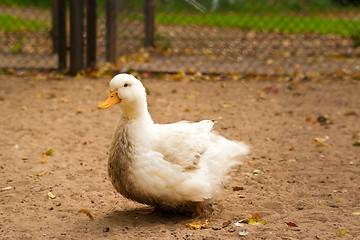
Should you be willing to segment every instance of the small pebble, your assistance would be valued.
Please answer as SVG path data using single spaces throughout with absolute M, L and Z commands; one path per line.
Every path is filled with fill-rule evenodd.
M 49 210 L 54 210 L 54 208 L 52 207 L 50 207 Z
M 304 208 L 304 206 L 300 205 L 298 206 L 298 210 L 303 210 Z

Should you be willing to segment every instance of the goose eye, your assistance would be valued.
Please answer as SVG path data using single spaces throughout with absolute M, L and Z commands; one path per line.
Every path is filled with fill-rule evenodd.
M 124 87 L 128 87 L 129 86 L 126 82 L 124 85 Z

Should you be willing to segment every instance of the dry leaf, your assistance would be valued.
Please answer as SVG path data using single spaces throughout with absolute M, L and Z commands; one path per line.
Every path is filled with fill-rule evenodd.
M 351 144 L 354 146 L 360 146 L 360 142 L 358 141 L 354 142 Z
M 243 218 L 245 219 L 241 219 L 236 222 L 240 223 L 244 223 L 248 224 L 249 220 L 248 218 Z
M 255 175 L 264 174 L 264 172 L 260 170 L 257 169 L 253 171 L 254 176 Z
M 294 151 L 294 149 L 295 151 L 294 146 L 292 146 L 288 149 L 291 151 Z
M 349 191 L 346 189 L 342 189 L 344 190 L 335 190 L 332 192 L 337 193 L 346 193 Z
M 354 111 L 351 111 L 344 113 L 344 116 L 358 116 L 358 114 Z
M 40 171 L 40 172 L 30 176 L 33 178 L 36 178 L 44 175 L 48 172 L 46 171 Z
M 307 122 L 311 122 L 312 121 L 310 116 L 306 116 L 305 119 Z
M 197 230 L 204 228 L 207 228 L 210 222 L 211 222 L 211 217 L 209 220 L 205 220 L 204 224 L 201 224 L 201 221 L 194 223 L 190 223 L 186 224 L 186 227 L 189 227 L 190 229 Z
M 263 220 L 259 221 L 260 217 L 258 213 L 255 213 L 250 219 L 248 222 L 249 225 L 264 225 L 266 222 L 266 220 Z
M 83 213 L 87 215 L 91 220 L 94 220 L 94 218 L 90 212 L 88 211 L 90 210 L 85 209 L 81 209 L 77 212 L 79 213 Z
M 49 149 L 45 152 L 45 156 L 46 154 L 48 156 L 53 154 L 54 150 L 50 148 L 51 149 Z
M 360 215 L 360 212 L 353 212 L 353 215 Z
M 344 229 L 337 234 L 333 234 L 336 236 L 340 236 L 345 234 L 346 230 L 346 228 Z
M 271 137 L 266 137 L 265 140 L 268 141 L 275 141 L 275 138 Z
M 45 155 L 43 153 L 42 157 L 45 162 L 45 163 L 49 163 L 48 162 Z
M 287 162 L 296 162 L 298 160 L 294 159 L 291 159 L 287 160 Z
M 12 186 L 8 186 L 8 187 L 1 188 L 0 191 L 4 191 L 9 190 L 14 188 Z
M 239 191 L 245 189 L 243 187 L 235 186 L 234 188 L 233 186 L 233 191 Z
M 53 193 L 49 191 L 48 194 L 47 194 L 49 198 L 53 199 L 57 198 L 56 197 Z
M 254 213 L 250 219 L 250 220 L 254 219 L 252 220 L 258 221 L 260 219 L 260 215 L 257 213 L 255 213 L 255 215 Z
M 332 122 L 328 117 L 327 115 L 322 115 L 317 118 L 317 122 L 318 122 L 322 125 L 328 125 L 332 124 Z
M 291 222 L 284 222 L 289 226 L 294 227 L 298 227 L 295 223 Z
M 227 103 L 223 101 L 220 101 L 220 105 L 224 108 L 230 108 L 234 106 L 233 104 Z
M 257 221 L 253 219 L 250 219 L 248 223 L 250 225 L 264 225 L 266 222 L 266 220 Z

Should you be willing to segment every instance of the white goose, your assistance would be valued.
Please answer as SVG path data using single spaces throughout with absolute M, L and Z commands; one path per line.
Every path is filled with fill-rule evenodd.
M 203 202 L 213 199 L 220 191 L 222 182 L 232 167 L 243 163 L 239 160 L 249 152 L 248 146 L 240 142 L 227 140 L 212 130 L 214 123 L 208 119 L 194 123 L 184 121 L 170 124 L 154 124 L 147 108 L 146 93 L 142 83 L 132 75 L 124 74 L 118 74 L 110 82 L 110 93 L 107 99 L 98 105 L 98 109 L 107 108 L 115 104 L 119 105 L 121 112 L 113 134 L 108 163 L 108 172 L 111 181 L 116 190 L 126 198 L 161 209 L 170 211 L 185 212 L 194 211 L 197 218 L 204 214 Z

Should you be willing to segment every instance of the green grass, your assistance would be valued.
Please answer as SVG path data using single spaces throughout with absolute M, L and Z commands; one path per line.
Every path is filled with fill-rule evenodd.
M 293 34 L 306 33 L 331 34 L 335 34 L 343 36 L 351 36 L 360 32 L 360 21 L 356 20 L 333 18 L 307 17 L 270 15 L 256 15 L 240 13 L 238 14 L 230 13 L 232 14 L 223 14 L 217 13 L 196 15 L 192 14 L 166 14 L 159 11 L 156 15 L 156 21 L 161 24 L 182 25 L 214 26 L 226 28 L 237 28 L 246 30 L 263 31 L 267 32 L 271 31 L 287 33 Z
M 13 32 L 30 31 L 39 32 L 50 29 L 50 23 L 46 21 L 29 20 L 25 20 L 20 18 L 15 17 L 11 15 L 5 14 L 1 14 L 0 17 L 0 31 L 9 32 Z

